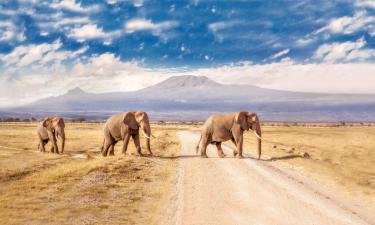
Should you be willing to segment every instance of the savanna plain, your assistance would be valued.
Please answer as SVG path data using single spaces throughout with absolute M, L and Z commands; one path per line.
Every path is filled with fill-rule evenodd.
M 0 123 L 0 220 L 2 224 L 171 224 L 175 216 L 178 193 L 178 169 L 181 158 L 178 132 L 185 130 L 198 131 L 199 125 L 167 124 L 152 124 L 152 132 L 155 137 L 150 141 L 154 156 L 140 157 L 135 155 L 134 143 L 130 143 L 126 156 L 121 153 L 121 141 L 116 145 L 115 156 L 103 158 L 99 150 L 103 140 L 102 123 L 66 123 L 66 146 L 64 154 L 41 153 L 37 151 L 36 123 Z M 262 161 L 283 165 L 302 175 L 353 199 L 360 198 L 375 204 L 375 126 L 339 126 L 335 127 L 321 126 L 273 126 L 266 124 L 262 126 L 263 140 Z M 256 140 L 252 133 L 246 132 L 243 151 L 249 156 L 256 155 Z M 227 159 L 223 158 L 220 162 L 225 164 Z M 235 160 L 257 160 L 251 158 Z M 234 144 L 228 142 L 229 147 Z M 141 143 L 145 142 L 142 138 Z

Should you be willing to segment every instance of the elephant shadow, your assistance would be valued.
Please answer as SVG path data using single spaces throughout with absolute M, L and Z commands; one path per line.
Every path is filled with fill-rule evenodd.
M 174 159 L 189 158 L 200 158 L 200 155 L 178 155 L 166 156 L 156 155 L 152 155 L 154 156 L 150 156 L 154 158 L 167 159 Z
M 284 160 L 288 160 L 298 158 L 304 158 L 303 156 L 296 154 L 292 154 L 294 155 L 287 155 L 283 156 L 273 157 L 266 159 L 259 159 L 259 161 L 264 161 L 268 162 Z M 254 160 L 258 160 L 258 158 L 251 156 L 247 155 L 243 158 L 253 159 Z
M 287 155 L 283 156 L 273 157 L 266 159 L 260 159 L 259 161 L 272 162 L 272 161 L 287 160 L 297 158 L 304 158 L 303 156 L 295 154 L 291 155 Z M 187 158 L 185 159 L 192 158 L 199 158 L 202 156 L 198 155 L 176 155 L 168 156 L 154 155 L 149 157 L 164 159 L 178 159 Z M 258 161 L 258 160 L 258 158 L 249 155 L 245 155 L 244 158 L 246 159 L 250 159 Z M 236 157 L 232 156 L 226 155 L 225 158 L 234 158 Z M 218 157 L 210 157 L 213 158 L 220 158 Z

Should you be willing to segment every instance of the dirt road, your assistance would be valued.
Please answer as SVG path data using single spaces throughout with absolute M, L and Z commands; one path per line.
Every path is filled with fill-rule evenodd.
M 198 134 L 188 131 L 181 131 L 179 135 L 181 146 L 181 158 L 179 168 L 179 187 L 177 224 L 208 224 L 212 225 L 227 224 L 233 225 L 248 224 L 354 224 L 375 224 L 375 218 L 371 212 L 375 212 L 373 205 L 356 202 L 348 202 L 338 197 L 336 193 L 299 175 L 275 162 L 267 161 L 259 161 L 249 158 L 243 160 L 233 158 L 230 147 L 224 147 L 227 157 L 223 159 L 218 158 L 215 146 L 209 146 L 208 151 L 209 158 L 205 159 L 195 156 L 195 147 L 199 138 Z

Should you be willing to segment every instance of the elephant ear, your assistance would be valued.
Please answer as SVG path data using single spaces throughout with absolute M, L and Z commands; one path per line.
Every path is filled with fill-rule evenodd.
M 139 112 L 134 112 L 135 118 L 138 124 L 145 119 L 146 113 L 141 111 L 137 111 Z
M 257 122 L 258 121 L 258 117 L 257 114 L 253 112 L 249 112 L 248 115 L 248 116 L 250 119 L 251 123 Z
M 49 117 L 46 117 L 42 122 L 42 126 L 46 128 L 48 130 L 52 131 L 52 132 L 54 131 L 53 126 L 53 118 Z
M 236 112 L 235 118 L 235 122 L 240 125 L 240 126 L 242 130 L 248 130 L 249 128 L 248 122 L 247 121 L 247 117 L 248 113 L 246 112 L 238 112 L 237 114 Z
M 139 127 L 135 117 L 134 113 L 130 112 L 129 113 L 125 113 L 123 117 L 123 122 L 130 128 L 135 130 L 140 128 Z
M 53 127 L 60 127 L 65 128 L 65 124 L 63 118 L 58 117 L 54 117 L 56 118 L 53 118 Z

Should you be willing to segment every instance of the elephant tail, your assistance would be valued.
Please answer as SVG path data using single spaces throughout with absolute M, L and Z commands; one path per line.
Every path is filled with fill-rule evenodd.
M 199 148 L 200 143 L 202 138 L 202 135 L 201 135 L 196 147 L 196 154 L 198 154 Z

